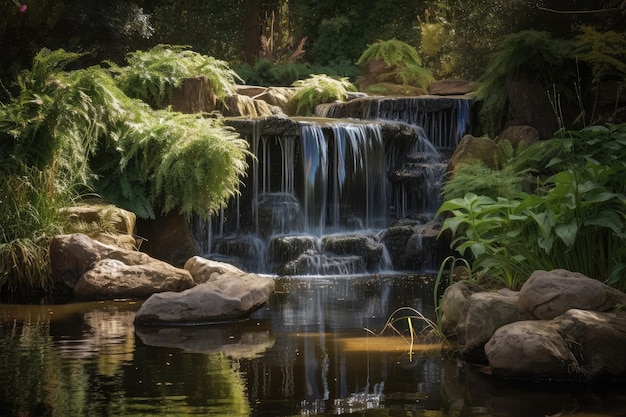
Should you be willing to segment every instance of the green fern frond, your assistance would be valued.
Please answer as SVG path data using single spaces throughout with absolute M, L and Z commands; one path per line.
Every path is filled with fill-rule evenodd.
M 391 39 L 391 40 L 376 42 L 366 49 L 357 61 L 357 66 L 361 67 L 366 65 L 370 61 L 374 59 L 384 62 L 388 67 L 390 67 L 400 63 L 407 66 L 416 66 L 421 67 L 422 63 L 420 58 L 416 49 L 405 43 L 396 39 Z
M 207 78 L 216 97 L 222 99 L 226 96 L 235 92 L 235 85 L 239 78 L 226 62 L 196 53 L 183 46 L 175 46 L 159 45 L 148 51 L 137 51 L 127 55 L 128 66 L 124 67 L 113 66 L 111 70 L 116 76 L 121 87 L 128 96 L 140 99 L 150 104 L 156 108 L 162 107 L 171 98 L 173 89 L 180 86 L 185 78 L 203 76 Z
M 357 90 L 347 77 L 339 78 L 334 78 L 327 75 L 315 75 L 315 74 L 306 79 L 293 82 L 296 92 L 292 99 L 297 103 L 297 107 L 296 114 L 304 116 L 313 115 L 315 112 L 315 107 L 319 104 L 332 102 L 337 100 L 343 101 L 347 98 L 348 92 Z

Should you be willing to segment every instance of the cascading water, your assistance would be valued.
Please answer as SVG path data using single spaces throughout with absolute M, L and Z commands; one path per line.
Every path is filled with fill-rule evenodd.
M 419 268 L 426 266 L 416 260 L 426 258 L 412 253 L 417 250 L 415 233 L 423 233 L 439 205 L 439 189 L 447 166 L 439 151 L 454 147 L 469 124 L 469 104 L 467 100 L 446 100 L 428 104 L 420 98 L 407 99 L 381 99 L 328 105 L 322 109 L 325 116 L 344 115 L 370 119 L 301 118 L 227 119 L 228 123 L 249 141 L 254 158 L 249 160 L 250 170 L 241 190 L 241 194 L 207 224 L 194 225 L 194 229 L 205 257 L 224 259 L 248 271 L 290 275 L 353 274 Z M 438 132 L 435 141 L 430 140 L 427 131 Z

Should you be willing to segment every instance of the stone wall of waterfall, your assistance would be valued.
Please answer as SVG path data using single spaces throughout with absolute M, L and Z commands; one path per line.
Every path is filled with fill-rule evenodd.
M 226 119 L 248 141 L 254 158 L 249 159 L 249 175 L 242 180 L 241 193 L 208 222 L 198 222 L 192 226 L 202 251 L 207 257 L 225 260 L 249 271 L 285 275 L 313 275 L 358 274 L 395 270 L 434 268 L 442 249 L 435 243 L 437 227 L 432 226 L 433 216 L 440 204 L 439 192 L 446 166 L 445 151 L 452 149 L 470 127 L 469 103 L 458 100 L 444 100 L 431 103 L 420 98 L 366 100 L 358 99 L 345 103 L 323 106 L 318 109 L 324 117 L 308 118 L 292 118 Z

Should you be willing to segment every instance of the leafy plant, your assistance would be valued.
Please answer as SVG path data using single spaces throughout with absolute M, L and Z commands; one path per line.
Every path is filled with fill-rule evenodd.
M 351 91 L 357 91 L 347 78 L 341 78 L 337 79 L 326 75 L 312 75 L 304 80 L 299 80 L 293 83 L 296 90 L 293 100 L 297 103 L 296 108 L 296 114 L 303 116 L 309 116 L 315 114 L 315 107 L 319 104 L 332 102 L 337 100 L 344 101 L 347 97 L 347 93 Z
M 438 214 L 448 213 L 449 217 L 443 222 L 442 231 L 450 231 L 453 235 L 452 247 L 473 261 L 473 269 L 485 271 L 509 287 L 518 287 L 534 270 L 562 268 L 579 272 L 623 288 L 626 284 L 623 274 L 623 266 L 626 255 L 625 243 L 626 237 L 624 182 L 624 164 L 620 158 L 626 149 L 626 126 L 622 125 L 611 128 L 595 127 L 572 133 L 564 151 L 567 168 L 554 174 L 533 194 L 522 193 L 510 198 L 494 198 L 468 193 L 464 197 L 447 200 L 440 208 Z M 558 155 L 548 165 L 563 165 L 564 155 Z
M 196 53 L 182 46 L 173 46 L 159 45 L 147 51 L 137 51 L 127 55 L 128 66 L 120 67 L 112 64 L 112 71 L 116 73 L 119 85 L 129 97 L 140 99 L 157 108 L 162 107 L 171 97 L 173 89 L 180 86 L 184 78 L 203 76 L 207 78 L 216 97 L 221 100 L 226 96 L 235 92 L 234 86 L 239 77 L 229 66 L 226 62 Z
M 0 287 L 14 290 L 19 287 L 50 291 L 47 251 L 49 239 L 66 228 L 67 224 L 59 213 L 60 208 L 71 204 L 86 192 L 97 192 L 103 199 L 135 212 L 139 217 L 153 217 L 158 213 L 179 212 L 207 217 L 238 191 L 239 179 L 246 172 L 247 143 L 232 130 L 223 126 L 219 120 L 161 110 L 156 111 L 140 100 L 128 97 L 117 84 L 125 78 L 113 78 L 110 72 L 98 66 L 65 72 L 63 67 L 80 55 L 57 51 L 44 50 L 34 58 L 33 69 L 20 75 L 20 94 L 0 109 L 0 172 L 4 178 L 0 192 L 0 213 L 2 220 L 0 231 Z M 125 74 L 147 73 L 146 79 L 160 79 L 160 74 L 152 78 L 142 66 L 142 71 L 129 71 Z M 182 54 L 178 58 L 196 60 L 196 55 Z M 127 71 L 117 68 L 115 74 Z
M 423 67 L 416 49 L 409 45 L 396 39 L 390 40 L 377 42 L 368 47 L 359 58 L 357 62 L 357 66 L 362 67 L 366 66 L 370 61 L 375 60 L 383 62 L 386 66 L 388 70 L 383 78 L 378 78 L 376 82 L 391 81 L 402 84 L 409 84 L 427 88 L 434 80 L 430 71 Z

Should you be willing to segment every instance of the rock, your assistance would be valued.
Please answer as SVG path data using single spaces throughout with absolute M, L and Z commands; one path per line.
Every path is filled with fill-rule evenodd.
M 51 267 L 53 279 L 60 292 L 72 293 L 77 297 L 85 299 L 136 298 L 144 298 L 157 291 L 186 289 L 194 285 L 191 275 L 187 271 L 176 268 L 166 263 L 153 258 L 142 252 L 125 250 L 115 246 L 101 243 L 83 234 L 55 235 L 50 244 Z
M 206 259 L 199 256 L 194 256 L 187 261 L 184 266 L 185 270 L 189 271 L 195 282 L 198 284 L 207 282 L 219 276 L 227 273 L 236 275 L 245 274 L 245 272 L 233 265 L 223 262 Z
M 610 380 L 615 379 L 626 380 L 626 335 L 626 312 L 601 312 L 572 309 L 554 320 L 573 354 L 578 360 L 578 368 L 580 377 L 589 381 Z
M 367 269 L 371 271 L 376 270 L 379 265 L 383 251 L 383 247 L 376 237 L 368 234 L 352 234 L 350 235 L 337 235 L 325 236 L 322 240 L 322 251 L 338 255 L 354 255 L 360 257 L 365 263 Z
M 98 200 L 89 200 L 80 203 L 74 206 L 64 208 L 60 211 L 66 215 L 76 230 L 83 230 L 92 229 L 97 231 L 89 234 L 91 238 L 105 244 L 114 245 L 127 250 L 133 250 L 137 249 L 137 242 L 134 236 L 136 223 L 136 214 L 109 204 L 105 204 Z
M 415 227 L 415 232 L 409 239 L 406 246 L 405 259 L 405 266 L 409 269 L 416 269 L 420 270 L 429 269 L 437 269 L 445 257 L 450 254 L 450 250 L 449 241 L 445 235 L 440 236 L 440 231 L 441 223 L 435 220 Z
M 496 143 L 505 140 L 509 141 L 514 148 L 518 148 L 522 143 L 526 147 L 536 143 L 540 140 L 540 135 L 537 129 L 531 126 L 523 125 L 525 126 L 510 126 L 504 129 L 495 139 Z
M 576 309 L 572 309 L 552 320 L 533 320 L 516 322 L 504 326 L 497 330 L 491 339 L 485 346 L 485 352 L 494 376 L 511 379 L 523 379 L 580 380 L 590 382 L 621 380 L 626 379 L 626 357 L 622 354 L 626 349 L 626 312 L 598 312 Z
M 550 320 L 573 308 L 579 309 L 600 311 L 601 312 L 610 310 L 619 304 L 626 305 L 626 294 L 608 286 L 597 280 L 589 278 L 581 274 L 560 269 L 548 272 L 539 270 L 534 272 L 524 284 L 520 290 L 518 304 L 521 317 L 532 319 Z
M 318 238 L 309 235 L 295 236 L 287 235 L 289 236 L 278 236 L 271 238 L 271 239 L 268 245 L 268 253 L 270 261 L 275 264 L 282 264 L 296 259 L 301 255 L 309 251 L 314 252 L 317 250 L 317 242 Z
M 183 215 L 176 213 L 171 213 L 164 216 L 160 216 L 155 219 L 139 219 L 137 223 L 137 234 L 144 240 L 141 244 L 140 249 L 153 257 L 169 263 L 178 267 L 182 267 L 189 258 L 199 254 L 199 250 L 195 241 L 187 218 Z
M 154 259 L 149 260 L 143 259 L 130 259 L 126 257 L 128 263 L 115 259 L 104 259 L 97 261 L 83 274 L 74 287 L 73 295 L 80 299 L 101 300 L 128 298 L 144 299 L 155 293 L 166 291 L 180 291 L 190 288 L 195 285 L 191 276 L 186 270 L 176 268 L 164 262 Z
M 483 291 L 483 288 L 475 284 L 463 280 L 454 283 L 446 288 L 440 302 L 442 313 L 442 330 L 446 336 L 456 336 L 456 327 L 460 319 L 467 300 L 472 294 Z
M 209 281 L 182 292 L 167 292 L 154 294 L 144 302 L 138 311 L 135 320 L 135 325 L 158 325 L 203 324 L 244 319 L 267 302 L 275 287 L 274 280 L 253 274 L 225 273 L 212 277 Z
M 485 362 L 484 346 L 498 329 L 504 325 L 518 320 L 517 297 L 487 292 L 479 292 L 470 295 L 460 316 L 456 329 L 459 346 L 463 357 L 473 362 Z
M 475 91 L 478 85 L 476 82 L 466 80 L 456 79 L 448 79 L 444 80 L 440 80 L 436 81 L 429 86 L 429 93 L 433 95 L 464 95 Z
M 495 168 L 495 161 L 499 159 L 495 156 L 500 152 L 495 141 L 486 137 L 477 137 L 467 134 L 462 138 L 449 161 L 447 169 L 448 174 L 454 174 L 460 165 L 467 164 L 471 164 L 480 161 L 486 166 L 491 168 Z
M 111 227 L 120 234 L 132 235 L 135 231 L 136 215 L 133 213 L 115 206 L 97 201 L 86 201 L 70 207 L 63 208 L 61 212 L 67 215 L 71 222 L 80 222 L 100 224 L 104 224 Z
M 485 346 L 485 355 L 494 375 L 498 377 L 516 379 L 570 379 L 575 372 L 576 359 L 567 347 L 557 327 L 552 323 L 544 321 L 521 321 L 505 325 L 497 330 Z
M 111 253 L 119 249 L 119 248 L 96 241 L 83 234 L 68 234 L 66 235 L 58 235 L 52 238 L 49 249 L 52 274 L 55 285 L 60 292 L 72 291 L 80 278 L 91 266 L 95 261 L 106 258 Z

